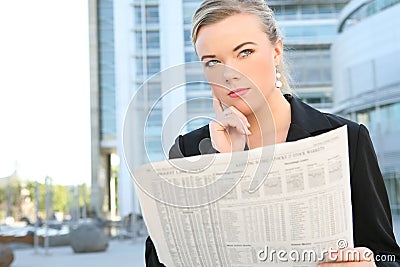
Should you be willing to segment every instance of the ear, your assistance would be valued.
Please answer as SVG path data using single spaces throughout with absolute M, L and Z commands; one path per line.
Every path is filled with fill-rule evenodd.
M 283 43 L 281 39 L 278 39 L 274 45 L 274 60 L 275 66 L 279 65 L 280 64 L 283 53 Z

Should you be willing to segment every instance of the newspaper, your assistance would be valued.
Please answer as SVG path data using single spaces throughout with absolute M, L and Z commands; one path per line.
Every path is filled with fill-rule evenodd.
M 316 266 L 319 261 L 323 261 L 330 251 L 353 246 L 352 219 L 347 133 L 347 128 L 344 126 L 324 134 L 314 137 L 241 152 L 210 154 L 147 164 L 134 171 L 134 177 L 138 187 L 138 193 L 144 219 L 158 254 L 160 261 L 169 267 L 174 266 L 262 266 L 266 265 L 291 266 Z

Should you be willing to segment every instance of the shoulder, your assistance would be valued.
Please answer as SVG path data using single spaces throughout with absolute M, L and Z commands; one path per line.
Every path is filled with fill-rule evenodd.
M 353 169 L 357 160 L 357 153 L 362 143 L 366 143 L 370 140 L 368 131 L 364 125 L 358 123 L 334 114 L 328 113 L 324 113 L 293 97 L 294 98 L 289 98 L 292 109 L 292 122 L 300 127 L 300 128 L 305 129 L 309 136 L 314 136 L 325 133 L 343 126 L 347 125 L 349 158 L 350 162 L 350 168 Z M 293 138 L 296 140 L 299 138 Z
M 346 125 L 348 129 L 348 134 L 352 136 L 355 134 L 358 135 L 358 133 L 361 127 L 365 127 L 364 128 L 366 127 L 362 125 L 362 126 L 358 123 L 342 117 L 334 114 L 326 113 L 322 113 L 322 114 L 331 124 L 333 129 Z
M 376 160 L 376 156 L 370 136 L 369 132 L 366 126 L 333 114 L 329 114 L 323 113 L 330 122 L 334 128 L 341 127 L 339 126 L 347 125 L 348 139 L 349 156 L 350 164 L 350 170 L 352 174 L 356 164 L 364 157 L 370 158 Z
M 325 133 L 327 132 L 345 125 L 347 125 L 349 135 L 353 136 L 353 135 L 357 133 L 360 126 L 358 123 L 352 121 L 333 114 L 328 113 L 324 113 L 307 104 L 303 102 L 298 98 L 290 95 L 285 95 L 291 106 L 291 122 L 299 128 L 308 134 L 296 136 L 296 135 L 290 137 L 295 141 L 299 139 L 299 136 L 307 137 L 308 136 L 314 136 Z
M 193 156 L 202 154 L 206 154 L 215 153 L 216 151 L 212 146 L 210 137 L 209 128 L 208 124 L 197 129 L 183 135 L 179 135 L 175 140 L 175 142 L 171 148 L 169 152 L 169 158 L 176 158 Z
M 333 128 L 337 128 L 345 125 L 347 126 L 348 134 L 348 139 L 349 145 L 351 149 L 359 144 L 359 140 L 361 139 L 365 140 L 367 138 L 370 143 L 370 138 L 368 128 L 362 124 L 346 119 L 337 115 L 327 113 L 323 113 L 323 114 L 331 124 Z

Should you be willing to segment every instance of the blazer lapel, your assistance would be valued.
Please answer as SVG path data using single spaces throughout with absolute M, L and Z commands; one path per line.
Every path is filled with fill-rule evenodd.
M 288 142 L 297 140 L 317 135 L 321 133 L 326 132 L 333 129 L 331 124 L 324 114 L 302 102 L 298 99 L 289 94 L 285 94 L 285 98 L 287 99 L 290 104 L 291 108 L 291 122 L 286 141 Z

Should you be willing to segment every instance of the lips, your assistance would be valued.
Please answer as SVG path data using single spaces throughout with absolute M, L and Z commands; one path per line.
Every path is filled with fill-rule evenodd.
M 237 88 L 239 89 L 232 90 L 228 95 L 232 98 L 237 98 L 243 96 L 248 93 L 250 89 L 248 88 Z

